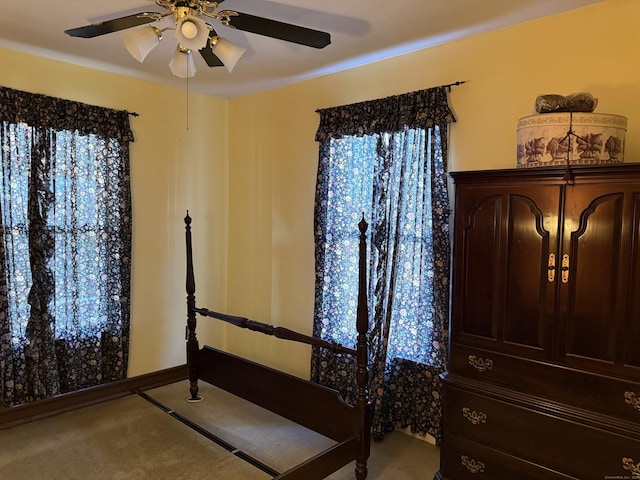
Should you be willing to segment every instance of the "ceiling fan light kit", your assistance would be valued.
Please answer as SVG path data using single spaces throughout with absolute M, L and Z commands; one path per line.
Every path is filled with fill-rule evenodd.
M 325 32 L 238 12 L 234 10 L 219 10 L 219 5 L 225 0 L 153 0 L 156 5 L 165 9 L 165 13 L 153 12 L 143 12 L 95 24 L 64 30 L 71 37 L 91 38 L 123 30 L 122 37 L 126 48 L 135 59 L 141 63 L 162 39 L 162 32 L 173 28 L 178 43 L 176 51 L 169 65 L 171 72 L 181 78 L 194 76 L 196 70 L 192 52 L 198 50 L 209 67 L 225 66 L 230 73 L 244 53 L 245 49 L 218 35 L 213 28 L 201 17 L 208 17 L 227 27 L 315 48 L 323 48 L 331 43 L 330 35 Z M 147 24 L 162 20 L 169 16 L 173 17 L 174 26 L 161 29 Z
M 126 48 L 133 57 L 140 62 L 143 62 L 146 57 L 159 43 L 162 39 L 162 31 L 156 27 L 152 26 L 143 27 L 127 30 L 121 33 L 123 42 Z
M 174 75 L 180 78 L 186 78 L 193 77 L 197 71 L 193 57 L 191 54 L 190 50 L 182 48 L 178 46 L 169 64 L 169 68 Z
M 239 60 L 245 52 L 245 49 L 236 45 L 222 37 L 214 36 L 211 40 L 211 47 L 215 55 L 222 61 L 228 72 L 231 72 Z

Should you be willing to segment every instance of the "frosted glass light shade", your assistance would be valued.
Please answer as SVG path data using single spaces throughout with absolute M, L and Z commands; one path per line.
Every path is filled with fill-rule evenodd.
M 191 15 L 187 15 L 179 20 L 176 26 L 175 35 L 180 45 L 187 49 L 194 50 L 199 50 L 207 45 L 209 34 L 209 29 L 207 26 L 205 21 L 200 18 Z
M 126 30 L 121 34 L 124 45 L 133 57 L 140 62 L 143 62 L 146 57 L 159 43 L 162 38 L 162 33 L 158 28 L 151 26 L 144 26 L 144 27 Z
M 183 78 L 193 77 L 196 72 L 195 63 L 192 55 L 190 51 L 181 51 L 180 48 L 177 48 L 169 65 L 171 71 L 176 77 Z
M 216 37 L 211 43 L 213 52 L 223 63 L 230 73 L 233 69 L 246 50 L 221 37 Z

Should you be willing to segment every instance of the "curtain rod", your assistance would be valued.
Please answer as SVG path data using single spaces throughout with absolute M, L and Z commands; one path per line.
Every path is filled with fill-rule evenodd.
M 448 89 L 450 93 L 451 89 L 451 87 L 461 85 L 467 82 L 468 81 L 457 81 L 454 83 L 443 85 L 440 86 Z
M 137 117 L 139 116 L 139 114 L 135 112 L 131 112 L 127 111 L 125 112 L 132 116 Z

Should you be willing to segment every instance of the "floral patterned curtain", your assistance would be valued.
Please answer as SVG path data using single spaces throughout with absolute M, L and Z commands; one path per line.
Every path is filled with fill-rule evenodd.
M 2 407 L 8 407 L 126 377 L 129 339 L 131 232 L 131 203 L 129 169 L 129 142 L 133 140 L 128 113 L 0 87 L 0 378 Z
M 445 86 L 401 95 L 319 111 L 320 123 L 316 138 L 320 143 L 315 212 L 316 288 L 314 336 L 351 346 L 355 345 L 355 334 L 358 236 L 357 223 L 363 214 L 370 226 L 369 295 L 373 307 L 370 312 L 370 397 L 374 406 L 373 439 L 379 439 L 398 424 L 420 434 L 430 433 L 439 444 L 441 433 L 441 381 L 439 376 L 444 370 L 447 353 L 449 276 L 449 209 L 446 174 L 447 138 L 448 124 L 455 120 L 449 106 Z M 348 402 L 354 401 L 355 388 L 353 358 L 319 349 L 313 349 L 311 380 L 339 390 Z

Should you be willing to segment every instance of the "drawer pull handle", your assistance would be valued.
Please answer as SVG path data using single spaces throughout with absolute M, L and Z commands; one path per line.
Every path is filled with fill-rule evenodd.
M 472 459 L 462 454 L 461 459 L 462 465 L 466 467 L 469 472 L 473 474 L 484 473 L 485 468 L 485 464 L 483 462 Z
M 632 478 L 636 478 L 636 477 L 640 476 L 640 463 L 636 464 L 635 464 L 633 459 L 624 457 L 622 460 L 623 468 L 628 471 L 632 473 Z
M 625 399 L 625 403 L 629 404 L 630 405 L 635 409 L 639 411 L 640 411 L 640 398 L 636 396 L 635 392 L 626 391 L 624 395 Z
M 478 372 L 484 372 L 493 368 L 493 361 L 490 359 L 485 359 L 479 358 L 474 355 L 469 355 L 468 359 L 470 365 L 474 367 Z
M 467 407 L 462 408 L 463 416 L 473 424 L 478 425 L 482 423 L 486 423 L 487 418 L 486 414 L 482 412 L 478 412 Z

